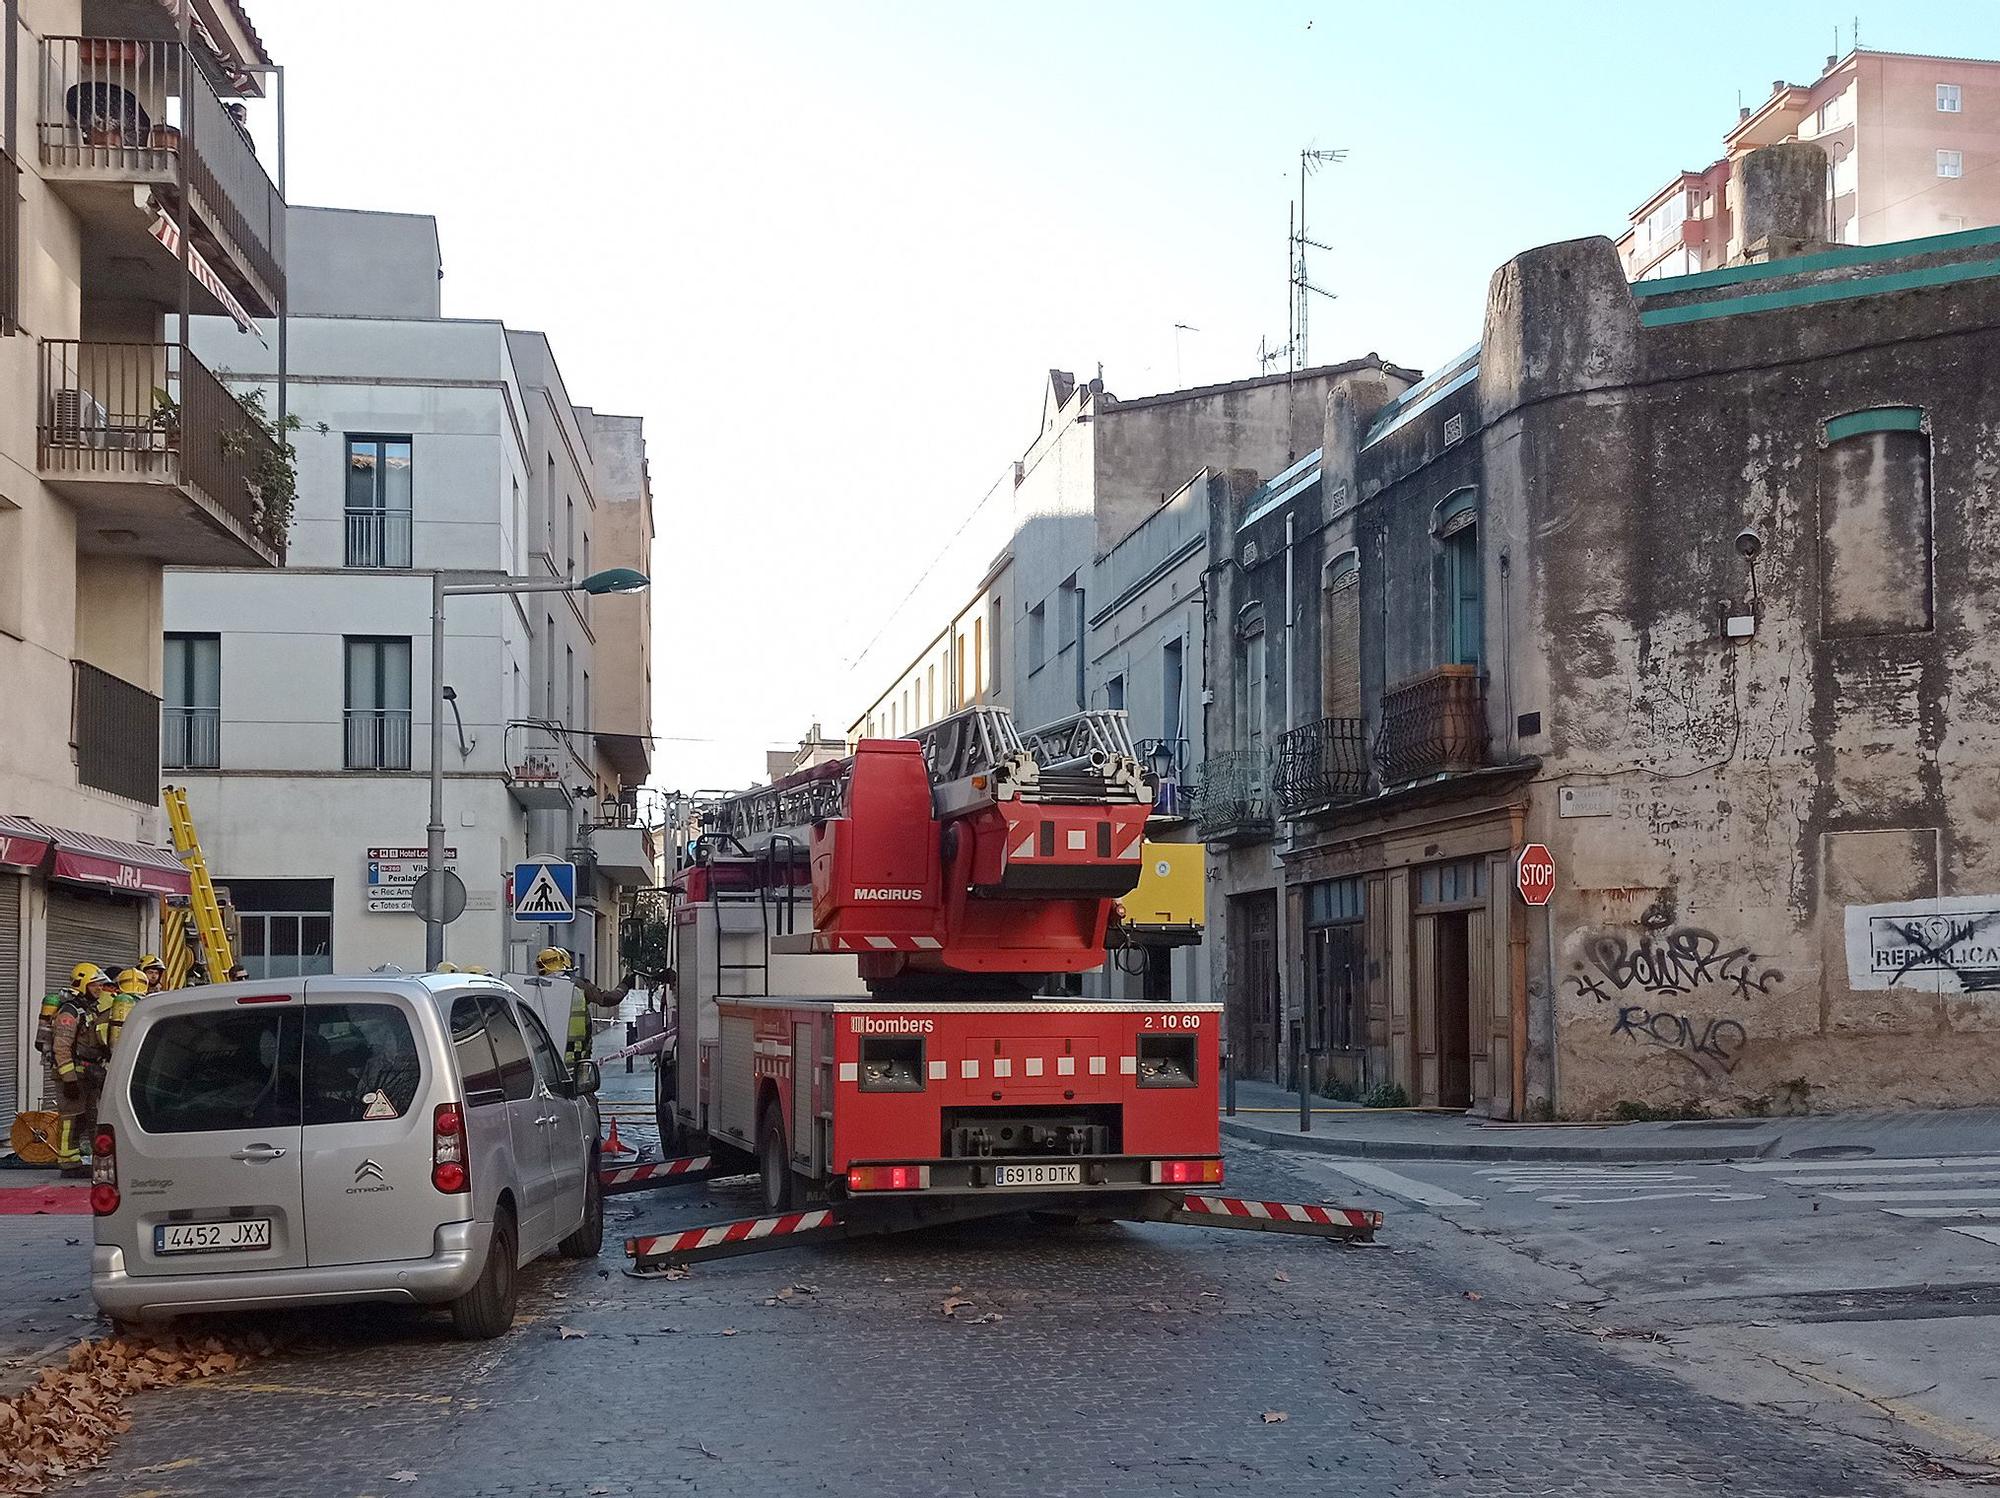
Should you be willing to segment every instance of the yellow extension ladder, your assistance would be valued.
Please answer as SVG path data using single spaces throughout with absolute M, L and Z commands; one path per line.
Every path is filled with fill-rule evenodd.
M 204 967 L 210 982 L 223 982 L 235 960 L 214 887 L 196 835 L 183 787 L 165 786 L 163 797 L 168 813 L 175 851 L 191 876 L 190 905 L 204 953 Z

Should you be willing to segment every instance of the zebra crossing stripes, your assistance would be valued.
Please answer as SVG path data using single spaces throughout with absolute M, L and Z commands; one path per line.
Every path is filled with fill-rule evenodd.
M 1969 1219 L 2000 1219 L 2000 1156 L 1982 1155 L 1827 1161 L 1764 1161 L 1736 1163 L 1732 1169 L 1775 1178 L 1783 1184 L 1805 1188 L 1826 1200 L 1870 1205 L 1887 1215 L 1933 1223 L 1957 1234 L 2000 1246 L 2000 1228 L 1966 1225 Z M 1981 1186 L 1958 1184 L 1979 1181 L 1991 1183 Z

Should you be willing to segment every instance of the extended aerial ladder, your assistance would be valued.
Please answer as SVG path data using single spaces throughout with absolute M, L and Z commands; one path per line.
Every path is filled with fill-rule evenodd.
M 189 907 L 203 953 L 202 967 L 209 981 L 222 981 L 236 962 L 213 882 L 207 868 L 188 806 L 185 788 L 168 785 L 163 792 L 174 848 L 190 877 Z
M 1114 906 L 1139 881 L 1151 794 L 1121 712 L 1088 711 L 1022 734 L 1004 709 L 976 706 L 903 739 L 863 739 L 851 754 L 704 807 L 693 862 L 676 876 L 676 923 L 689 958 L 677 964 L 675 1088 L 658 1096 L 663 1145 L 680 1158 L 602 1174 L 605 1190 L 625 1193 L 755 1170 L 763 1185 L 762 1215 L 627 1240 L 633 1272 L 776 1247 L 1031 1211 L 1365 1239 L 1381 1224 L 1376 1211 L 1223 1197 L 1217 1090 L 1221 1006 L 1165 997 L 1137 1002 L 1063 997 L 1055 981 L 1103 965 Z M 773 957 L 757 994 L 730 993 L 725 975 L 744 967 L 707 954 L 727 930 L 765 945 Z M 811 920 L 791 908 L 806 881 L 809 864 Z M 851 953 L 858 968 L 829 973 L 821 964 Z

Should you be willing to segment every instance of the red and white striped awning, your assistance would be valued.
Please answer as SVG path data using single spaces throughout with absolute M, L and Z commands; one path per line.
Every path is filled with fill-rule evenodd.
M 108 888 L 138 895 L 188 895 L 191 877 L 171 850 L 38 823 L 28 818 L 0 816 L 0 864 L 31 870 L 42 868 L 52 850 L 55 858 L 49 875 L 53 880 Z
M 242 331 L 251 333 L 268 346 L 260 327 L 196 248 L 190 243 L 186 246 L 192 277 L 216 297 Z M 176 259 L 180 258 L 183 236 L 179 226 L 165 209 L 156 206 L 156 216 L 149 231 Z

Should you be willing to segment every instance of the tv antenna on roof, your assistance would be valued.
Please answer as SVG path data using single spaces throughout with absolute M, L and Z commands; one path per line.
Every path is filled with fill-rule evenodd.
M 1315 295 L 1334 300 L 1336 294 L 1311 283 L 1307 265 L 1307 249 L 1330 250 L 1330 246 L 1309 238 L 1306 214 L 1306 186 L 1308 177 L 1315 175 L 1322 166 L 1344 161 L 1348 155 L 1346 148 L 1324 149 L 1309 147 L 1301 150 L 1298 197 L 1289 232 L 1289 258 L 1290 304 L 1288 319 L 1288 342 L 1289 368 L 1296 371 L 1309 367 L 1308 325 L 1310 300 Z

